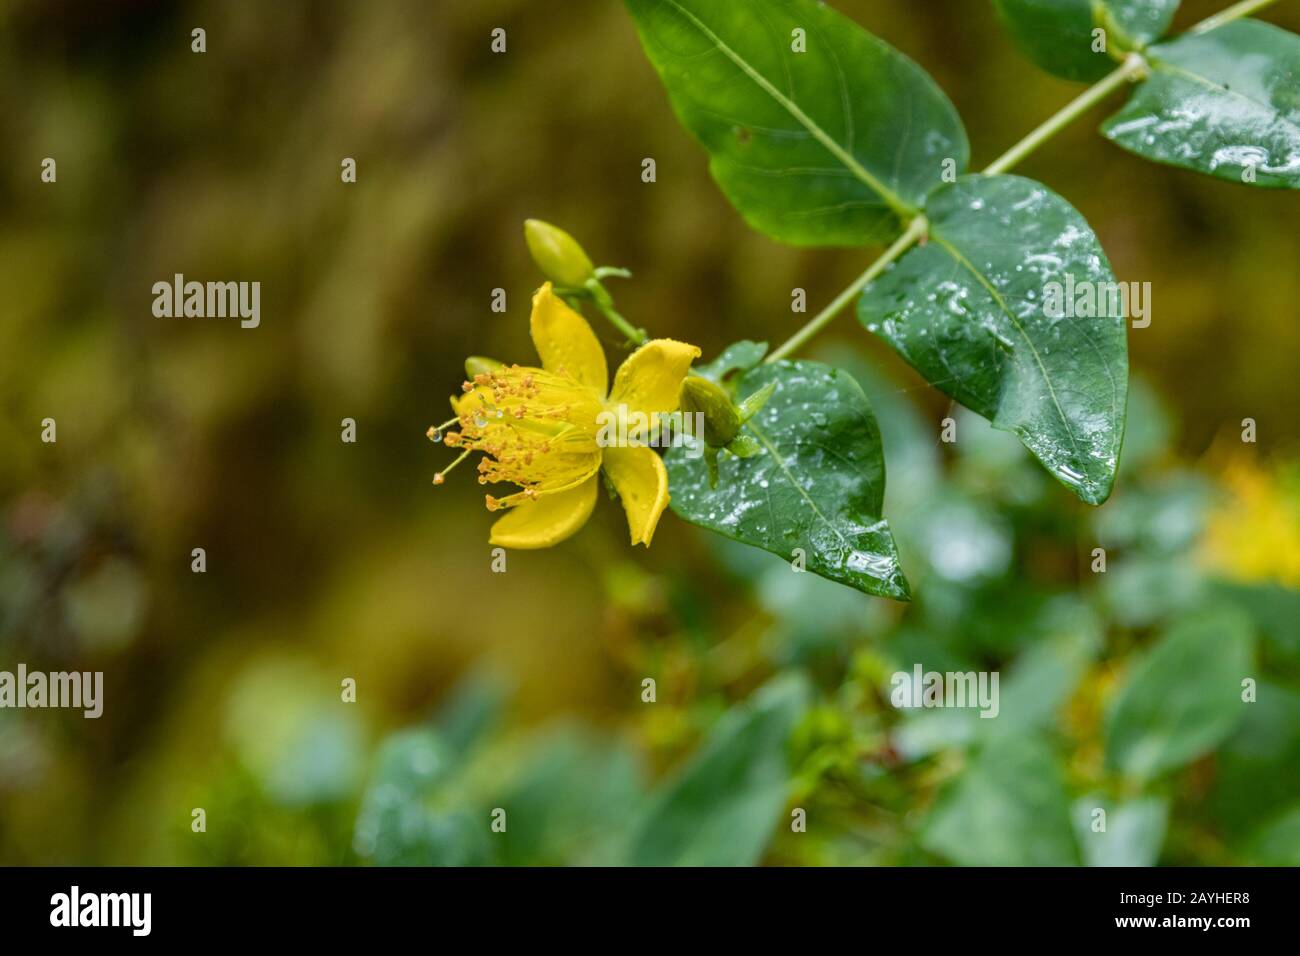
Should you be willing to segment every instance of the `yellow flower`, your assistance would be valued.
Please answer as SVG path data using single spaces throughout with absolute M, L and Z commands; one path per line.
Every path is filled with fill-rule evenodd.
M 1289 587 L 1300 586 L 1300 500 L 1286 483 L 1285 474 L 1277 476 L 1241 457 L 1231 462 L 1224 468 L 1224 482 L 1229 493 L 1226 500 L 1209 515 L 1202 553 L 1205 563 L 1230 579 L 1242 581 L 1273 581 Z
M 610 390 L 604 351 L 587 321 L 555 295 L 549 282 L 534 295 L 530 327 L 542 367 L 502 366 L 480 372 L 462 386 L 466 394 L 451 399 L 460 431 L 445 434 L 447 445 L 485 454 L 478 466 L 480 483 L 510 482 L 522 489 L 501 499 L 487 495 L 488 510 L 512 509 L 492 525 L 490 544 L 517 549 L 543 548 L 559 543 L 579 530 L 591 514 L 599 491 L 601 467 L 619 495 L 627 514 L 632 544 L 650 544 L 656 525 L 669 500 L 667 474 L 660 456 L 650 447 L 603 447 L 599 439 L 606 413 L 636 421 L 677 410 L 683 380 L 700 349 L 668 338 L 648 341 L 629 356 L 617 371 Z

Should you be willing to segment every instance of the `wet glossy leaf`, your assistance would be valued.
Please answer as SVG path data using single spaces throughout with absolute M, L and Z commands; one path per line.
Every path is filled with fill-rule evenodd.
M 1165 33 L 1179 4 L 1179 0 L 993 0 L 1009 31 L 1022 51 L 1040 67 L 1055 75 L 1074 80 L 1089 81 L 1098 79 L 1118 66 L 1114 53 L 1157 39 Z M 1095 50 L 1094 29 L 1106 30 L 1106 49 Z
M 1050 746 L 1035 736 L 1009 736 L 991 741 L 941 794 L 921 834 L 924 848 L 963 866 L 1070 866 L 1078 861 L 1071 828 L 1070 807 L 1059 767 Z
M 862 391 L 849 375 L 820 363 L 785 361 L 758 366 L 737 382 L 736 397 L 741 400 L 774 381 L 778 386 L 769 401 L 742 429 L 761 444 L 760 454 L 743 459 L 724 453 L 719 460 L 719 482 L 711 488 L 705 463 L 691 448 L 676 448 L 667 456 L 672 508 L 683 519 L 794 561 L 801 548 L 807 570 L 871 594 L 906 599 L 909 593 L 887 522 L 881 516 L 885 477 L 879 427 Z
M 940 183 L 944 159 L 952 159 L 958 172 L 965 169 L 969 146 L 959 118 L 945 95 L 915 63 L 835 11 L 811 0 L 626 0 L 648 56 L 660 74 L 679 119 L 710 152 L 710 170 L 727 197 L 753 227 L 779 240 L 802 245 L 859 245 L 888 238 L 899 232 L 899 217 L 920 206 L 927 192 Z
M 1275 188 L 1300 188 L 1300 37 L 1263 22 L 1240 20 L 1203 34 L 1189 34 L 1147 50 L 1150 78 L 1137 86 L 1125 107 L 1102 126 L 1103 134 L 1121 146 L 1148 159 L 1202 172 L 1228 180 Z
M 844 345 L 827 344 L 813 352 L 813 357 L 846 372 L 860 385 L 880 423 L 888 474 L 907 475 L 906 481 L 887 482 L 884 511 L 895 518 L 916 506 L 936 489 L 942 473 L 941 453 L 934 440 L 932 426 L 913 401 L 916 393 L 899 385 L 883 368 L 890 360 L 886 357 L 866 359 L 859 352 Z
M 705 742 L 683 770 L 652 797 L 645 813 L 634 827 L 627 861 L 634 865 L 659 866 L 745 866 L 757 863 L 783 814 L 791 775 L 786 748 L 793 729 L 808 705 L 808 686 L 800 676 L 779 677 L 719 719 Z
M 767 351 L 767 343 L 758 343 L 746 340 L 731 344 L 712 362 L 694 367 L 692 373 L 720 384 L 730 383 L 738 373 L 747 371 L 757 365 L 763 358 Z
M 1095 5 L 1104 9 L 1104 14 L 1097 18 L 1112 33 L 1117 31 L 1122 34 L 1120 38 L 1126 48 L 1147 44 L 1165 35 L 1180 4 L 1180 0 L 1091 0 Z
M 1230 735 L 1252 705 L 1242 702 L 1242 678 L 1250 677 L 1253 639 L 1248 621 L 1233 608 L 1217 608 L 1188 619 L 1172 628 L 1134 669 L 1115 702 L 1107 724 L 1106 751 L 1108 765 L 1140 781 L 1180 766 L 1210 751 Z
M 1105 502 L 1113 486 L 1124 429 L 1128 367 L 1125 325 L 1112 271 L 1092 230 L 1076 210 L 1040 183 L 1014 176 L 969 176 L 933 194 L 926 210 L 932 225 L 927 243 L 906 253 L 893 268 L 866 289 L 858 304 L 859 318 L 869 330 L 882 336 L 932 384 L 1003 429 L 1014 433 L 1056 478 L 1089 504 Z

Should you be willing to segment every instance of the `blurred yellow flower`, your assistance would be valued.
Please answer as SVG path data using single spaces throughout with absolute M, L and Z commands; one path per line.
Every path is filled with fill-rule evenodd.
M 1300 586 L 1300 498 L 1294 487 L 1277 476 L 1245 459 L 1239 459 L 1228 464 L 1223 474 L 1227 498 L 1209 514 L 1202 553 L 1205 564 L 1232 579 L 1246 581 L 1272 581 L 1291 586 Z
M 490 544 L 517 549 L 549 548 L 577 532 L 591 515 L 597 497 L 601 467 L 618 493 L 627 514 L 632 544 L 650 544 L 656 525 L 669 500 L 667 473 L 659 454 L 643 444 L 611 448 L 598 441 L 606 414 L 652 422 L 657 414 L 676 411 L 683 380 L 700 349 L 668 338 L 649 341 L 632 353 L 617 371 L 610 391 L 604 351 L 587 321 L 558 297 L 548 282 L 534 296 L 529 330 L 543 367 L 501 366 L 480 371 L 462 385 L 466 394 L 451 399 L 460 431 L 445 434 L 447 445 L 464 449 L 459 461 L 474 450 L 484 454 L 478 465 L 480 483 L 510 482 L 523 490 L 501 498 L 486 496 L 488 510 L 512 509 L 492 525 Z M 430 429 L 430 437 L 440 437 L 439 429 Z

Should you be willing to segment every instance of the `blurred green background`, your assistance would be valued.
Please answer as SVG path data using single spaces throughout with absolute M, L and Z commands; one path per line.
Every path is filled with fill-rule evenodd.
M 1065 195 L 1093 224 L 1121 280 L 1153 283 L 1152 326 L 1129 332 L 1134 391 L 1119 491 L 1101 510 L 1078 504 L 1006 437 L 961 412 L 957 446 L 937 441 L 949 403 L 844 315 L 808 354 L 848 367 L 872 398 L 886 438 L 890 517 L 918 600 L 909 607 L 863 596 L 664 517 L 651 550 L 628 550 L 621 509 L 603 502 L 583 533 L 553 551 L 510 554 L 507 574 L 492 574 L 481 490 L 467 472 L 430 486 L 450 453 L 426 440 L 472 353 L 531 363 L 527 302 L 539 279 L 522 242 L 522 220 L 538 216 L 569 229 L 597 260 L 635 272 L 614 287 L 622 313 L 654 333 L 700 344 L 707 359 L 740 337 L 780 342 L 808 316 L 790 314 L 791 289 L 804 288 L 814 312 L 862 270 L 872 250 L 788 250 L 748 231 L 708 178 L 704 153 L 678 125 L 619 3 L 509 0 L 335 2 L 6 0 L 0 21 L 0 669 L 103 670 L 105 715 L 0 709 L 0 864 L 249 864 L 694 862 L 820 864 L 1157 862 L 1181 864 L 1300 863 L 1300 276 L 1300 196 L 1244 188 L 1143 162 L 1096 137 L 1097 111 L 1040 150 L 1019 169 Z M 1040 73 L 1014 50 L 987 2 L 840 0 L 835 6 L 925 66 L 958 106 L 980 168 L 1080 91 Z M 1234 708 L 1178 760 L 1147 775 L 1106 762 L 1121 701 L 1209 695 L 1216 644 L 1170 689 L 1152 651 L 1209 619 L 1236 636 L 1259 682 L 1258 702 Z M 958 714 L 902 714 L 888 705 L 888 674 L 917 662 L 934 669 L 999 668 L 1004 679 L 996 732 Z M 153 317 L 151 285 L 180 271 L 188 278 L 261 281 L 262 326 Z M 1280 2 L 1263 18 L 1300 32 L 1300 5 Z M 1111 840 L 1089 832 L 1089 808 L 1109 807 Z M 1222 5 L 1185 0 L 1179 29 Z M 1180 733 L 1153 715 L 1144 747 Z M 340 183 L 342 158 L 357 159 L 358 183 Z M 44 157 L 57 158 L 58 183 L 40 182 Z M 657 183 L 640 182 L 642 158 L 656 158 Z M 190 52 L 192 28 L 207 30 L 207 53 Z M 342 418 L 357 420 L 357 443 L 340 442 Z M 57 444 L 40 442 L 42 419 L 57 420 Z M 506 314 L 489 310 L 493 288 L 508 290 Z M 1258 443 L 1240 442 L 1244 417 L 1258 422 Z M 190 572 L 194 547 L 207 549 L 207 573 Z M 1107 573 L 1089 571 L 1096 546 L 1107 548 Z M 506 834 L 488 828 L 495 807 L 508 811 Z M 507 30 L 507 53 L 489 50 L 496 27 Z M 356 679 L 356 703 L 339 699 L 342 679 Z M 195 807 L 207 811 L 206 833 L 190 830 Z M 657 681 L 656 703 L 641 701 L 644 678 Z

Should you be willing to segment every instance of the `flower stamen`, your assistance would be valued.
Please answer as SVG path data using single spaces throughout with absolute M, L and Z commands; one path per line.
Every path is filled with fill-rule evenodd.
M 444 438 L 444 433 L 446 429 L 460 421 L 458 416 L 436 426 L 432 426 L 427 430 L 426 435 L 430 440 L 436 443 L 441 442 Z
M 435 473 L 433 480 L 433 484 L 440 485 L 444 483 L 446 474 L 450 472 L 470 455 L 472 449 L 467 448 L 446 468 L 442 471 Z

